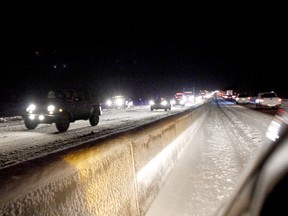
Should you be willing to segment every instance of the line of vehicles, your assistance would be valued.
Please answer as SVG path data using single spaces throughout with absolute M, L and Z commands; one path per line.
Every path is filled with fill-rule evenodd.
M 30 104 L 23 115 L 25 126 L 29 129 L 35 129 L 39 124 L 43 123 L 50 124 L 55 123 L 56 127 L 59 132 L 63 132 L 67 130 L 71 122 L 75 122 L 77 120 L 89 120 L 91 126 L 97 125 L 102 112 L 101 104 L 95 95 L 93 95 L 91 91 L 87 90 L 67 89 L 58 89 L 54 90 L 50 90 L 44 99 L 36 101 Z M 172 107 L 180 106 L 181 107 L 188 106 L 195 103 L 199 98 L 206 98 L 211 97 L 215 92 L 202 92 L 196 97 L 192 92 L 177 92 L 173 98 L 166 96 L 158 95 L 149 101 L 150 109 L 152 111 L 161 109 L 165 111 L 171 110 Z M 278 109 L 281 105 L 282 99 L 273 91 L 269 92 L 260 92 L 255 99 L 256 109 L 268 108 L 271 109 Z M 116 95 L 106 101 L 106 107 L 109 109 L 125 109 L 130 108 L 134 105 L 132 100 L 121 95 Z M 228 100 L 235 100 L 236 104 L 247 104 L 251 103 L 251 96 L 246 93 L 240 93 L 236 94 L 231 90 L 227 90 L 225 95 L 221 96 Z
M 273 91 L 268 91 L 270 92 L 262 92 L 258 93 L 255 99 L 256 110 L 257 109 L 278 109 L 280 108 L 282 103 L 282 99 Z M 227 89 L 226 94 L 220 93 L 219 95 L 226 99 L 231 101 L 235 100 L 236 104 L 249 104 L 252 102 L 252 98 L 249 94 L 245 92 L 236 94 L 232 91 L 234 90 L 228 90 Z
M 151 100 L 149 101 L 151 111 L 160 109 L 164 109 L 165 111 L 170 110 L 171 110 L 171 107 L 181 107 L 190 106 L 196 103 L 199 99 L 203 99 L 211 97 L 215 93 L 202 90 L 198 95 L 195 95 L 192 91 L 176 92 L 173 98 L 170 98 L 166 96 L 157 96 Z
M 242 176 L 236 189 L 231 195 L 228 200 L 223 203 L 214 215 L 220 216 L 237 215 L 282 215 L 286 210 L 286 202 L 285 198 L 288 191 L 288 162 L 287 158 L 288 150 L 288 117 L 286 112 L 279 112 L 275 117 L 269 126 L 266 135 L 266 141 L 263 146 L 264 148 L 251 160 Z M 99 121 L 99 117 L 102 113 L 101 104 L 91 92 L 86 90 L 66 89 L 57 89 L 55 90 L 49 90 L 45 98 L 29 105 L 23 115 L 25 126 L 29 129 L 33 129 L 42 123 L 54 123 L 59 132 L 63 132 L 67 130 L 70 123 L 80 119 L 89 120 L 91 126 L 97 125 Z M 177 92 L 172 100 L 168 97 L 158 96 L 151 100 L 150 107 L 151 111 L 158 109 L 171 110 L 171 106 L 182 106 L 195 100 L 194 94 Z M 282 99 L 273 91 L 268 92 L 259 92 L 255 99 L 256 108 L 265 108 L 278 109 L 281 105 Z M 222 97 L 228 100 L 235 100 L 236 104 L 247 104 L 251 103 L 252 97 L 246 93 L 233 94 L 235 93 L 230 91 L 230 95 L 222 95 Z M 134 105 L 123 97 L 119 95 L 111 98 L 111 101 L 107 100 L 107 105 L 117 109 Z M 209 97 L 209 95 L 200 95 L 201 98 Z
M 157 95 L 151 99 L 149 101 L 150 109 L 151 111 L 158 110 L 165 110 L 163 111 L 171 110 L 172 107 L 176 107 L 177 106 L 182 107 L 193 104 L 195 103 L 197 99 L 194 95 L 192 91 L 185 91 L 183 92 L 178 92 L 172 97 L 171 97 L 164 95 Z M 111 109 L 126 109 L 132 107 L 134 104 L 132 100 L 130 98 L 126 99 L 124 96 L 120 95 L 115 95 L 117 96 L 113 96 L 106 101 L 105 106 L 106 108 Z M 199 98 L 204 98 L 208 97 L 209 93 L 208 91 L 201 91 Z M 211 97 L 211 92 L 210 95 Z
M 130 98 L 126 99 L 123 95 L 116 95 L 114 96 L 113 96 L 109 99 L 106 101 L 106 105 L 108 109 L 125 109 L 129 108 L 133 106 L 133 102 Z
M 97 96 L 93 94 L 90 90 L 76 89 L 52 89 L 47 91 L 43 97 L 35 99 L 28 106 L 22 115 L 26 128 L 30 130 L 35 129 L 40 124 L 51 124 L 55 123 L 57 129 L 60 133 L 68 130 L 70 123 L 79 120 L 89 120 L 91 126 L 95 126 L 99 123 L 99 119 L 102 114 L 102 106 L 108 109 L 122 109 L 124 110 L 133 107 L 133 100 L 122 95 L 116 95 L 109 98 L 104 104 L 99 101 Z M 183 107 L 189 103 L 195 102 L 195 98 L 192 92 L 185 92 L 181 93 L 176 93 L 174 98 L 170 98 L 166 96 L 157 96 L 149 101 L 150 111 L 162 109 L 166 111 L 171 110 L 171 107 L 179 105 Z

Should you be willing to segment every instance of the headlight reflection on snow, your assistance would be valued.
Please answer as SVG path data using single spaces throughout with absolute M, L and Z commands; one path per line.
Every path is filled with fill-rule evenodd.
M 267 132 L 266 133 L 266 137 L 273 141 L 277 141 L 275 140 L 279 138 L 279 132 L 281 125 L 281 124 L 275 121 L 272 121 L 268 128 Z
M 142 169 L 137 172 L 137 181 L 142 183 L 143 184 L 147 183 L 147 185 L 149 185 L 151 180 L 156 180 L 154 176 L 159 175 L 163 178 L 163 175 L 167 175 L 169 172 L 174 166 L 178 157 L 183 153 L 183 149 L 185 149 L 185 146 L 178 144 L 185 142 L 185 137 L 180 136 L 177 138 L 171 143 L 166 146 L 161 152 L 145 165 Z M 176 156 L 177 158 L 174 157 Z

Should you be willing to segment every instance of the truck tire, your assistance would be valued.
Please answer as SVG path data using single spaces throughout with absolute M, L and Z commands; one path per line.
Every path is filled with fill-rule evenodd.
M 59 132 L 63 132 L 67 131 L 70 125 L 70 121 L 69 117 L 67 113 L 63 113 L 56 123 L 55 122 L 56 126 L 56 127 Z
M 92 109 L 89 117 L 89 122 L 91 126 L 95 126 L 98 125 L 99 121 L 99 115 L 95 110 L 94 108 L 93 111 Z
M 27 129 L 31 130 L 36 128 L 38 125 L 38 123 L 30 120 L 31 119 L 25 118 L 24 121 L 24 123 Z

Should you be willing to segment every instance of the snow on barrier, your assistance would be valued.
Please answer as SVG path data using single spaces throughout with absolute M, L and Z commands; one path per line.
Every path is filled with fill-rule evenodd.
M 170 116 L 136 128 L 84 143 L 74 148 L 49 155 L 45 157 L 29 161 L 0 170 L 0 215 L 30 215 L 82 215 L 88 216 L 93 215 L 144 215 L 164 183 L 167 176 L 178 160 L 188 144 L 192 142 L 192 137 L 205 118 L 210 102 L 179 114 Z

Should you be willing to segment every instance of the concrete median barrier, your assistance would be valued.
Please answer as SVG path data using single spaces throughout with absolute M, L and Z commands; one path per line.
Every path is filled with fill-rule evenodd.
M 181 157 L 182 153 L 192 140 L 193 136 L 201 125 L 209 109 L 210 103 L 206 103 L 196 108 L 129 130 L 98 139 L 83 143 L 71 149 L 66 150 L 0 170 L 0 215 L 66 215 L 86 215 L 144 215 L 164 183 L 169 173 Z

